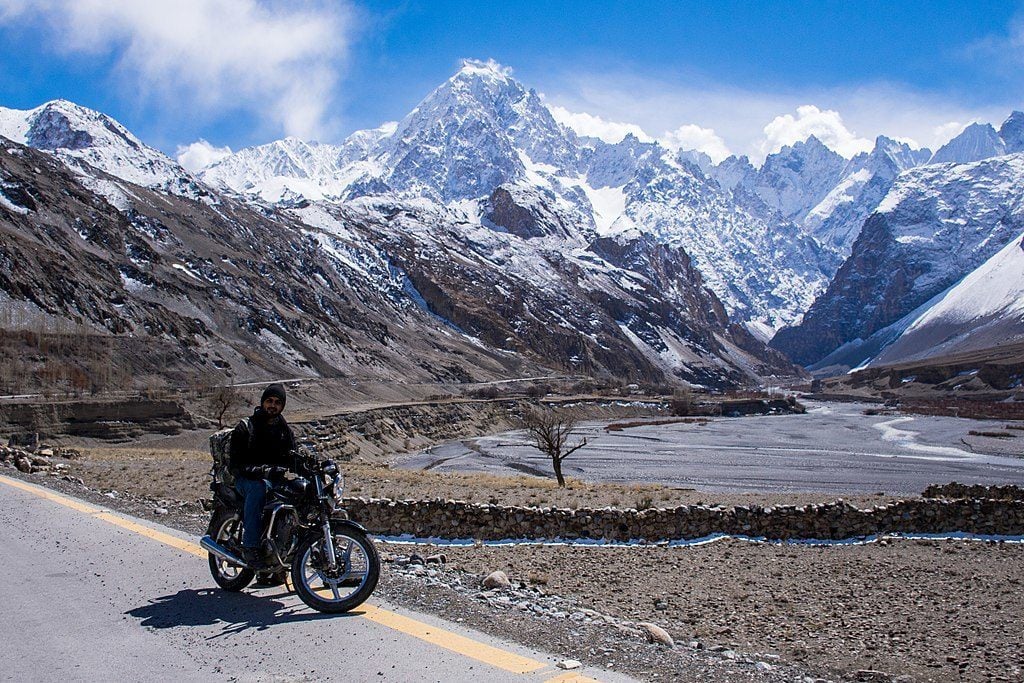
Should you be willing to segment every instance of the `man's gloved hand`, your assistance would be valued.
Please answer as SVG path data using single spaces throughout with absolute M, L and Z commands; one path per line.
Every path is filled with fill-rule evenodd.
M 265 466 L 265 478 L 275 481 L 283 479 L 288 471 L 286 467 L 276 466 Z

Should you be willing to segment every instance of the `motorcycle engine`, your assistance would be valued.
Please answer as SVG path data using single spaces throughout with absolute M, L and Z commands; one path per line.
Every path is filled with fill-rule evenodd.
M 270 535 L 271 539 L 283 555 L 290 551 L 290 544 L 297 521 L 293 513 L 289 512 L 278 515 Z

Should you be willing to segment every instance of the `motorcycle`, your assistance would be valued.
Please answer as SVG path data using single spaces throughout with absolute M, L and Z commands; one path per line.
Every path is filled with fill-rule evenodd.
M 267 495 L 261 547 L 269 558 L 267 566 L 257 568 L 260 573 L 274 574 L 289 571 L 292 583 L 300 599 L 311 608 L 326 613 L 345 613 L 364 602 L 375 589 L 380 573 L 379 555 L 365 528 L 350 520 L 342 505 L 343 476 L 333 460 L 319 461 L 309 449 L 301 448 L 294 453 L 297 477 L 275 481 Z M 236 491 L 225 470 L 214 465 L 211 487 L 213 494 L 211 522 L 200 544 L 209 554 L 209 565 L 214 580 L 225 591 L 241 591 L 253 581 L 258 571 L 242 559 L 243 497 Z

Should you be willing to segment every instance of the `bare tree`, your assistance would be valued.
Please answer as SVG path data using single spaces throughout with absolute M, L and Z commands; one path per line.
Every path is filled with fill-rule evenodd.
M 533 446 L 551 458 L 552 465 L 559 487 L 565 487 L 565 480 L 562 473 L 562 463 L 567 457 L 587 444 L 586 437 L 574 446 L 568 446 L 568 442 L 578 423 L 575 416 L 566 412 L 557 412 L 549 408 L 537 408 L 526 413 L 524 421 L 529 438 Z
M 205 402 L 212 415 L 217 419 L 218 429 L 223 428 L 223 420 L 226 414 L 234 408 L 244 404 L 244 397 L 241 391 L 232 383 L 212 387 L 209 391 L 206 397 Z

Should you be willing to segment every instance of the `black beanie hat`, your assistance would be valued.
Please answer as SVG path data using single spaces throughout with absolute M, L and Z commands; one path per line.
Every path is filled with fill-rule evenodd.
M 269 397 L 275 397 L 280 399 L 282 403 L 282 410 L 286 402 L 286 394 L 284 386 L 278 383 L 273 383 L 266 388 L 263 393 L 260 400 L 261 405 Z

